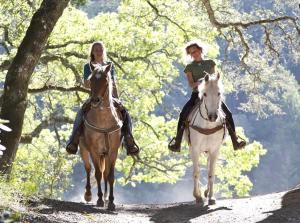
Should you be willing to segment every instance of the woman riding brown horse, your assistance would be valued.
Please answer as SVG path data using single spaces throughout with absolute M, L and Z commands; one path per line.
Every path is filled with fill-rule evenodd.
M 113 90 L 112 89 L 114 100 L 114 105 L 121 114 L 123 122 L 123 125 L 121 130 L 123 139 L 123 144 L 127 151 L 127 155 L 137 155 L 139 152 L 139 148 L 135 142 L 132 132 L 132 125 L 130 116 L 128 112 L 118 99 L 118 95 L 116 86 L 116 82 L 115 78 L 116 74 L 113 64 L 111 63 L 111 70 L 110 70 L 112 82 Z M 84 85 L 86 88 L 90 88 L 91 81 L 88 78 L 94 70 L 96 66 L 101 65 L 107 65 L 111 62 L 106 61 L 106 53 L 105 48 L 102 42 L 94 42 L 91 46 L 89 57 L 90 61 L 84 67 L 84 73 L 83 77 L 84 81 Z M 91 102 L 89 98 L 77 113 L 74 124 L 72 134 L 67 143 L 66 151 L 71 154 L 76 154 L 78 149 L 79 138 L 82 133 L 83 117 L 86 112 L 91 108 Z

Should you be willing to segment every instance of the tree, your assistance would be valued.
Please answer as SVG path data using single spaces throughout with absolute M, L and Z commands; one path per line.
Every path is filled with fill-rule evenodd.
M 5 133 L 1 135 L 1 140 L 3 144 L 7 149 L 0 161 L 0 172 L 5 173 L 9 173 L 11 169 L 11 165 L 14 159 L 18 146 L 22 131 L 24 116 L 27 104 L 27 92 L 30 78 L 39 59 L 43 49 L 51 32 L 66 6 L 68 5 L 69 0 L 58 0 L 56 1 L 44 0 L 39 8 L 33 16 L 29 27 L 23 40 L 19 47 L 16 55 L 8 69 L 4 86 L 4 92 L 2 96 L 1 111 L 0 117 L 10 121 L 9 126 L 14 131 Z

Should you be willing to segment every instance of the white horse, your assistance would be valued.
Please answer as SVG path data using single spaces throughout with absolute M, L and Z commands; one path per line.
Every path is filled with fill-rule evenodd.
M 208 204 L 211 205 L 215 204 L 215 199 L 213 196 L 213 186 L 215 174 L 215 166 L 218 156 L 220 147 L 225 137 L 225 116 L 221 110 L 221 106 L 223 94 L 223 86 L 220 80 L 220 74 L 209 75 L 207 74 L 198 88 L 200 101 L 195 107 L 188 117 L 187 127 L 185 131 L 185 137 L 189 144 L 190 154 L 193 164 L 193 170 L 194 188 L 193 195 L 196 199 L 196 202 L 202 205 L 204 204 L 199 185 L 199 177 L 200 173 L 199 166 L 199 160 L 200 154 L 204 152 L 208 155 L 207 162 L 208 181 L 207 188 L 204 194 L 206 198 L 208 195 Z

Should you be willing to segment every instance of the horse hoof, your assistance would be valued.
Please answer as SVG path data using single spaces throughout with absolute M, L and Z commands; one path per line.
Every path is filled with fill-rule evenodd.
M 84 198 L 86 202 L 90 202 L 92 199 L 92 194 L 87 192 L 86 192 L 84 196 Z
M 209 199 L 208 201 L 208 205 L 215 205 L 216 204 L 216 200 L 214 199 Z
M 110 211 L 115 211 L 115 204 L 111 202 L 109 202 L 108 205 L 107 209 Z
M 100 207 L 104 207 L 104 203 L 103 200 L 98 200 L 97 202 L 97 206 Z
M 204 193 L 204 195 L 207 199 L 208 193 L 208 189 L 206 189 Z
M 196 204 L 202 206 L 204 205 L 204 202 L 202 198 L 200 197 L 201 198 L 196 198 Z

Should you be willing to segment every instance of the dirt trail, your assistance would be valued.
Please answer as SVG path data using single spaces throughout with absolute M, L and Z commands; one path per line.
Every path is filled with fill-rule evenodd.
M 28 215 L 23 222 L 31 222 L 60 223 L 64 222 L 81 223 L 100 222 L 111 223 L 126 223 L 124 222 L 137 223 L 139 222 L 144 223 L 148 222 L 161 223 L 178 223 L 193 222 L 216 223 L 230 223 L 237 222 L 246 223 L 250 222 L 273 223 L 283 223 L 287 222 L 296 223 L 300 223 L 300 186 L 288 192 L 277 193 L 247 198 L 239 199 L 217 200 L 217 204 L 210 206 L 204 205 L 203 207 L 197 206 L 194 202 L 157 205 L 127 205 L 117 204 L 117 208 L 115 212 L 110 212 L 105 209 L 96 207 L 95 205 L 87 205 L 82 203 L 78 203 L 52 200 L 44 200 L 43 202 L 33 203 L 29 209 Z

